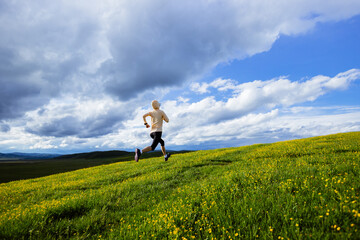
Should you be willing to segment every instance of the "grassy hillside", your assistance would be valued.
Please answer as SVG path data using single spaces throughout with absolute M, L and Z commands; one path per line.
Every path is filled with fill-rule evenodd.
M 360 133 L 356 132 L 277 143 L 179 154 L 172 156 L 167 163 L 161 158 L 144 159 L 139 162 L 123 162 L 106 165 L 35 179 L 0 184 L 0 239 L 184 239 L 360 239 Z
M 107 164 L 126 161 L 132 161 L 134 158 L 134 152 L 112 151 L 107 151 L 105 152 L 95 152 L 65 155 L 51 159 L 25 160 L 0 161 L 0 183 L 4 183 L 12 181 L 19 180 L 42 177 L 54 174 L 77 170 L 79 169 L 92 167 Z M 146 155 L 145 158 L 162 156 L 162 152 L 153 152 Z

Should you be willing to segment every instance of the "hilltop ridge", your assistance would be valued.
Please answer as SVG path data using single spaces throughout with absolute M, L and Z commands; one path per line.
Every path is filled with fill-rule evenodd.
M 34 158 L 38 154 L 27 155 L 22 159 L 19 153 L 17 158 L 10 158 L 10 157 L 0 161 L 0 183 L 4 183 L 12 181 L 41 177 L 80 169 L 119 162 L 130 161 L 134 160 L 134 153 L 132 152 L 114 150 L 112 151 L 99 151 L 62 155 L 49 158 L 51 156 L 40 158 Z M 155 151 L 142 156 L 145 158 L 157 157 L 162 156 L 162 152 Z M 186 152 L 188 151 L 171 151 L 173 154 Z

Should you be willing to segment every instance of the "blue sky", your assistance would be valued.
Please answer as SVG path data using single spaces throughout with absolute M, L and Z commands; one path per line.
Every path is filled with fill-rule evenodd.
M 360 61 L 360 44 L 358 44 L 360 37 L 360 16 L 356 16 L 352 18 L 338 22 L 332 22 L 320 23 L 307 33 L 295 36 L 290 36 L 282 35 L 273 45 L 270 50 L 240 61 L 235 61 L 230 65 L 217 67 L 213 74 L 227 78 L 237 78 L 241 82 L 258 79 L 269 79 L 283 75 L 288 75 L 295 80 L 299 80 L 306 76 L 313 76 L 323 74 L 332 76 L 342 71 L 345 71 L 359 65 Z
M 170 119 L 169 124 L 165 124 L 163 136 L 168 149 L 208 149 L 270 142 L 360 130 L 360 3 L 356 1 L 277 1 L 277 5 L 269 1 L 264 2 L 230 1 L 106 1 L 48 2 L 39 0 L 30 2 L 4 2 L 0 4 L 0 29 L 3 34 L 0 40 L 0 99 L 0 152 L 39 152 L 66 153 L 101 150 L 132 150 L 136 147 L 143 148 L 151 143 L 148 130 L 143 126 L 142 115 L 151 110 L 150 104 L 153 99 L 159 100 Z

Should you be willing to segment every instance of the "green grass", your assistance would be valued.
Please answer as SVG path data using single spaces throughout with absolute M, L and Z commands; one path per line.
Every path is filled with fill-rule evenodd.
M 110 156 L 114 153 L 110 151 L 108 152 L 96 152 L 62 156 L 55 159 L 29 160 L 22 160 L 0 161 L 0 183 L 4 183 L 12 181 L 21 180 L 46 176 L 53 174 L 61 173 L 86 168 L 107 164 L 126 161 L 132 161 L 134 158 L 134 153 L 130 152 L 122 152 L 117 155 L 121 156 Z M 162 156 L 162 152 L 152 152 L 144 157 L 157 157 Z
M 355 132 L 298 140 L 233 148 L 202 151 L 173 155 L 167 163 L 161 158 L 144 159 L 139 162 L 122 162 L 69 172 L 46 177 L 0 184 L 0 239 L 360 239 L 360 132 Z

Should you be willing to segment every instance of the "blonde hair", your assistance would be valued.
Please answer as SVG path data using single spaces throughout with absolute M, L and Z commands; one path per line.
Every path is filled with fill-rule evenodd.
M 160 108 L 160 104 L 157 100 L 153 100 L 152 103 L 151 102 L 153 108 L 155 109 L 159 109 Z

